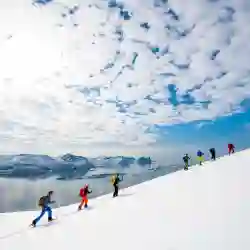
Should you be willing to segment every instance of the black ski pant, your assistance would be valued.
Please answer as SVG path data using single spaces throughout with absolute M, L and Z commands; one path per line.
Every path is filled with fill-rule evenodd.
M 215 153 L 211 153 L 211 159 L 214 160 L 216 159 L 216 157 Z
M 184 161 L 184 166 L 185 164 L 184 169 L 188 169 L 189 163 L 188 165 L 188 161 Z
M 114 186 L 114 190 L 113 197 L 119 196 L 118 195 L 118 193 L 119 189 L 117 184 L 112 185 Z

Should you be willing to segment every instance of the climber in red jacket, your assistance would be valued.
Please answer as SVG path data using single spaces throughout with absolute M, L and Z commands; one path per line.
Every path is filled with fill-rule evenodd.
M 235 152 L 234 149 L 235 151 L 235 146 L 231 143 L 229 143 L 228 146 L 228 151 L 229 155 Z
M 80 190 L 79 195 L 82 199 L 80 205 L 78 206 L 78 210 L 81 210 L 83 205 L 84 205 L 85 208 L 89 207 L 88 206 L 88 194 L 92 192 L 92 190 L 90 190 L 88 184 L 87 184 L 82 188 Z

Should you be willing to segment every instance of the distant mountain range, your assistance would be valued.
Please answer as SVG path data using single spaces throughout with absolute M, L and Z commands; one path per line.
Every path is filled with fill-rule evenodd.
M 71 179 L 76 179 L 83 178 L 89 171 L 93 171 L 100 168 L 113 170 L 113 172 L 119 171 L 123 169 L 128 168 L 135 166 L 143 168 L 150 168 L 152 164 L 152 161 L 150 157 L 144 157 L 144 156 L 136 158 L 135 157 L 117 156 L 113 157 L 109 156 L 93 158 L 89 158 L 82 156 L 73 155 L 69 153 L 59 157 L 52 157 L 45 155 L 35 155 L 25 154 L 6 156 L 0 156 L 0 177 L 17 178 L 23 178 L 36 179 L 47 178 L 52 176 L 56 176 L 58 180 Z M 104 174 L 99 174 L 96 178 L 98 177 Z

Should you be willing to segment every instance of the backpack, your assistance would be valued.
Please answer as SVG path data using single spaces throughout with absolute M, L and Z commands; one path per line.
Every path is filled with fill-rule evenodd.
M 111 183 L 114 184 L 115 177 L 113 175 L 111 178 Z
M 89 191 L 88 187 L 83 187 L 85 188 L 81 188 L 79 192 L 79 196 L 82 197 L 86 196 L 89 192 Z
M 117 177 L 115 175 L 111 177 L 111 182 L 113 186 L 117 180 Z
M 47 197 L 43 196 L 41 197 L 40 198 L 38 202 L 38 206 L 44 206 L 45 198 Z
M 116 184 L 120 181 L 118 177 L 115 175 L 114 174 L 111 178 L 111 182 L 113 186 L 115 184 L 116 182 Z
M 81 188 L 79 192 L 79 196 L 82 197 L 83 197 L 84 192 L 84 188 Z

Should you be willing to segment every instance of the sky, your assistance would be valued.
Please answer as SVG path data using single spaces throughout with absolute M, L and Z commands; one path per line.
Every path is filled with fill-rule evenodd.
M 246 29 L 250 21 L 250 2 L 246 0 L 177 0 L 125 0 L 121 1 L 107 0 L 59 0 L 55 1 L 9 0 L 0 2 L 0 29 L 0 153 L 24 153 L 59 154 L 69 152 L 81 154 L 124 154 L 162 152 L 172 153 L 216 146 L 225 149 L 228 142 L 234 142 L 238 148 L 249 147 L 250 111 L 250 29 Z

